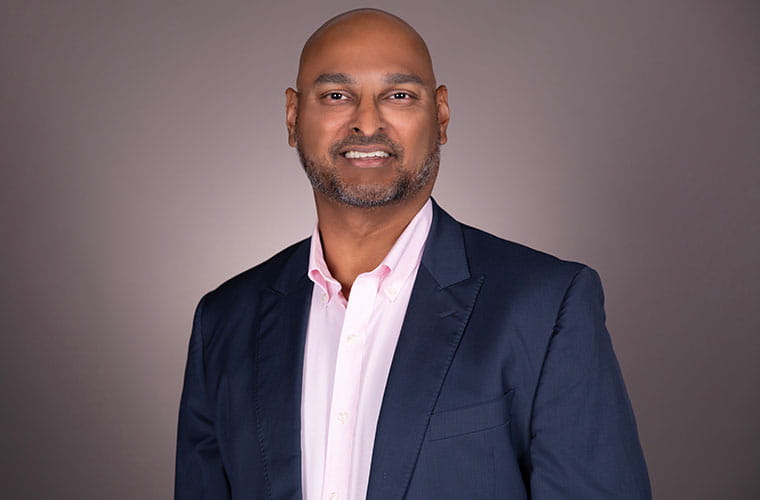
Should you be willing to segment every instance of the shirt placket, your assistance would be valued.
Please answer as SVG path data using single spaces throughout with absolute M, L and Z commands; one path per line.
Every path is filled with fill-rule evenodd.
M 373 275 L 358 276 L 352 287 L 340 335 L 329 421 L 322 500 L 344 500 L 348 498 L 348 494 L 354 438 L 356 429 L 358 404 L 361 381 L 361 374 L 367 330 L 378 288 L 378 278 Z

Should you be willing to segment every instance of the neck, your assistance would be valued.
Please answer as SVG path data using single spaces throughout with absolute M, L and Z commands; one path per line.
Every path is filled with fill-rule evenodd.
M 429 191 L 415 198 L 391 205 L 369 209 L 344 206 L 315 193 L 315 197 L 320 235 L 325 261 L 331 274 L 341 285 L 344 296 L 348 298 L 352 284 L 359 274 L 371 271 L 381 263 L 405 228 L 426 202 L 429 196 Z

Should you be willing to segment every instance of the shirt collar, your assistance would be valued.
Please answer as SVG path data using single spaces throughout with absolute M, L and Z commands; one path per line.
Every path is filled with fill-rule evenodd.
M 379 278 L 379 287 L 391 301 L 395 300 L 407 280 L 418 267 L 421 259 L 424 246 L 432 221 L 432 203 L 430 198 L 413 218 L 398 238 L 389 252 L 380 264 L 368 274 L 376 274 Z M 340 283 L 332 277 L 325 261 L 317 223 L 312 233 L 310 251 L 308 276 L 316 285 L 320 287 L 326 296 L 326 304 L 338 296 L 341 289 Z

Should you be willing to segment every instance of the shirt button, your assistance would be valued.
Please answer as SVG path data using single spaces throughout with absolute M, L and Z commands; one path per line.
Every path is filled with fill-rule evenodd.
M 329 496 L 329 500 L 338 500 L 339 498 L 338 494 L 335 492 L 331 492 Z
M 355 343 L 358 338 L 358 335 L 356 334 L 350 334 L 347 338 L 347 340 L 348 344 L 352 344 Z
M 348 417 L 348 413 L 344 411 L 342 411 L 338 413 L 337 418 L 340 423 L 344 424 L 346 421 Z

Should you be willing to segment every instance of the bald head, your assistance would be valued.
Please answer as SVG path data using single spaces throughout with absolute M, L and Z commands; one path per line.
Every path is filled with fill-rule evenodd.
M 429 88 L 435 88 L 435 79 L 430 54 L 424 41 L 414 28 L 397 16 L 378 9 L 362 8 L 340 14 L 328 20 L 311 35 L 303 47 L 300 58 L 297 85 L 299 89 L 309 82 L 304 81 L 304 78 L 316 61 L 320 61 L 331 52 L 360 44 L 378 47 L 392 47 L 396 50 L 405 52 L 414 66 L 413 71 L 421 77 Z

